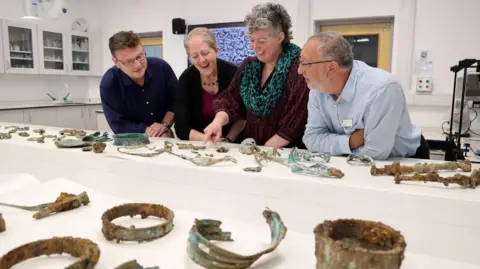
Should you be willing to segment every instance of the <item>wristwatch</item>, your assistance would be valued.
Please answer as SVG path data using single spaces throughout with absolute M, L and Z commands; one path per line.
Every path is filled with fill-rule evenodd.
M 160 123 L 169 129 L 171 128 L 171 124 L 170 126 L 167 122 L 163 121 Z

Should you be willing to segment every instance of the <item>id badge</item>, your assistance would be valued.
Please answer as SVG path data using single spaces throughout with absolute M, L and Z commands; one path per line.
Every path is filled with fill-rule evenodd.
M 345 119 L 347 120 L 343 120 L 341 123 L 341 124 L 343 128 L 347 128 L 352 127 L 353 123 L 353 120 L 351 119 Z

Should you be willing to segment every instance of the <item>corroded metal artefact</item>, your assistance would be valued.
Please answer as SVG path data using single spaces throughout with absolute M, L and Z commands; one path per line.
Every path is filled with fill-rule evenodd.
M 61 254 L 65 253 L 80 259 L 64 269 L 93 269 L 98 262 L 100 257 L 100 250 L 97 244 L 88 239 L 69 237 L 53 237 L 53 238 L 36 241 L 22 245 L 10 251 L 0 258 L 0 269 L 8 269 L 20 263 L 29 259 L 39 257 L 45 255 L 49 256 L 55 254 Z
M 11 139 L 12 137 L 11 133 L 0 133 L 0 140 L 7 139 Z
M 267 209 L 262 213 L 271 230 L 271 243 L 270 247 L 260 252 L 247 256 L 234 253 L 226 250 L 211 242 L 209 240 L 222 241 L 233 241 L 230 232 L 224 232 L 220 227 L 222 223 L 218 220 L 208 219 L 195 219 L 195 222 L 190 231 L 187 244 L 187 252 L 190 258 L 196 263 L 208 269 L 232 268 L 239 269 L 248 268 L 262 256 L 275 250 L 287 234 L 287 229 L 277 212 Z M 200 248 L 199 245 L 203 245 L 204 248 Z M 209 250 L 204 250 L 205 247 Z
M 52 203 L 46 203 L 38 205 L 32 206 L 27 206 L 17 205 L 5 203 L 0 203 L 0 206 L 7 206 L 29 211 L 38 211 L 32 216 L 36 219 L 39 219 L 47 217 L 53 214 L 68 211 L 73 209 L 78 208 L 82 205 L 86 205 L 90 203 L 90 200 L 87 193 L 83 192 L 78 195 L 71 194 L 62 192 L 58 198 Z
M 114 268 L 115 269 L 160 269 L 160 267 L 158 266 L 148 267 L 144 267 L 141 265 L 135 260 L 130 260 Z
M 120 133 L 122 134 L 117 134 L 113 135 L 113 145 L 118 146 L 128 146 L 141 145 L 145 145 L 150 144 L 150 142 L 148 134 L 142 133 Z
M 189 161 L 195 165 L 204 167 L 205 166 L 211 166 L 221 162 L 230 162 L 237 163 L 237 160 L 233 157 L 229 156 L 225 156 L 218 158 L 214 158 L 213 155 L 209 156 L 203 156 L 200 154 L 198 154 L 194 157 L 189 157 L 183 154 L 178 154 L 174 152 L 173 151 L 173 143 L 169 141 L 165 141 L 164 143 L 164 147 L 162 151 L 170 154 L 185 160 Z
M 389 165 L 385 165 L 384 168 L 377 168 L 374 163 L 370 169 L 371 175 L 377 176 L 382 175 L 410 174 L 411 173 L 424 173 L 444 171 L 454 171 L 459 169 L 465 172 L 471 172 L 471 160 L 465 160 L 461 162 L 428 163 L 419 163 L 412 165 L 400 165 L 400 162 L 396 161 Z
M 441 183 L 447 186 L 450 184 L 457 184 L 463 187 L 475 189 L 480 183 L 480 174 L 478 170 L 474 169 L 470 176 L 460 174 L 456 174 L 450 177 L 442 177 L 435 171 L 424 174 L 415 173 L 415 174 L 410 176 L 398 174 L 396 174 L 394 179 L 396 184 L 400 184 L 403 181 L 408 181 L 431 182 L 436 182 Z
M 118 146 L 117 151 L 121 153 L 130 155 L 134 156 L 147 157 L 152 157 L 157 156 L 165 152 L 164 151 L 163 149 L 158 149 L 160 150 L 155 149 L 155 146 L 151 147 L 149 147 L 146 145 L 134 145 L 136 146 L 119 147 Z M 150 151 L 148 152 L 137 152 L 125 151 L 126 148 L 128 150 L 142 148 L 144 147 L 146 148 Z
M 220 147 L 215 150 L 219 153 L 228 153 L 229 151 L 229 149 L 225 147 Z
M 346 159 L 346 162 L 351 165 L 359 165 L 368 166 L 375 165 L 375 161 L 369 156 L 365 155 L 358 155 L 350 154 L 352 155 L 348 155 Z
M 197 145 L 181 143 L 176 143 L 176 144 L 179 150 L 180 149 L 197 150 L 202 150 L 206 149 L 206 146 L 202 145 Z
M 254 139 L 250 138 L 246 138 L 248 139 L 243 140 L 240 145 L 239 151 L 241 154 L 250 155 L 251 155 L 257 152 L 261 152 L 261 150 L 257 145 Z
M 0 213 L 0 232 L 4 232 L 6 229 L 6 224 L 4 219 L 2 215 L 2 213 Z
M 45 136 L 40 136 L 42 137 L 32 137 L 27 139 L 27 141 L 34 141 L 38 143 L 44 143 L 45 141 Z
M 93 142 L 108 142 L 113 140 L 113 139 L 109 137 L 108 132 L 104 132 L 103 134 L 100 134 L 102 133 L 97 131 L 82 138 L 82 141 Z
M 260 166 L 256 167 L 247 167 L 243 169 L 246 172 L 260 172 L 262 171 L 262 167 Z
M 74 136 L 78 138 L 82 138 L 86 136 L 87 134 L 84 130 L 78 129 L 64 129 L 59 132 L 59 135 L 72 136 Z
M 168 208 L 164 206 L 156 204 L 140 203 L 130 203 L 113 207 L 102 214 L 102 232 L 107 240 L 114 240 L 118 243 L 122 241 L 138 241 L 136 242 L 150 241 L 167 235 L 173 228 L 174 212 Z M 140 214 L 142 219 L 153 216 L 167 220 L 161 224 L 150 227 L 142 228 L 129 227 L 131 228 L 122 227 L 111 222 L 118 217 L 128 216 L 132 217 Z
M 95 142 L 92 147 L 94 152 L 97 153 L 101 153 L 105 150 L 106 146 L 106 143 L 102 142 Z
M 399 232 L 388 226 L 382 223 L 362 220 L 346 219 L 341 219 L 333 221 L 326 221 L 320 224 L 314 229 L 315 241 L 316 269 L 349 269 L 353 268 L 358 269 L 399 269 L 403 260 L 406 244 L 404 237 Z
M 19 132 L 18 135 L 24 137 L 28 137 L 31 135 L 27 132 L 23 131 L 21 132 Z
M 38 134 L 42 135 L 46 132 L 45 131 L 44 129 L 34 129 L 33 131 L 34 133 L 38 133 Z

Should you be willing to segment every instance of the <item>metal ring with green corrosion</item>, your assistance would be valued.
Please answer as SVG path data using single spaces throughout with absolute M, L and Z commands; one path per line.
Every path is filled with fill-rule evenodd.
M 370 166 L 375 164 L 375 162 L 370 156 L 364 155 L 356 155 L 352 154 L 347 156 L 346 162 L 351 165 L 355 165 Z
M 64 269 L 93 269 L 98 262 L 100 255 L 100 250 L 97 244 L 88 239 L 68 237 L 54 237 L 50 239 L 40 240 L 22 245 L 10 251 L 0 258 L 0 269 L 7 269 L 11 268 L 15 265 L 29 259 L 45 255 L 49 256 L 53 254 L 61 254 L 66 253 L 72 256 L 80 259 Z
M 195 219 L 195 222 L 190 231 L 187 244 L 187 251 L 189 256 L 195 263 L 208 269 L 219 269 L 230 268 L 241 269 L 248 268 L 263 255 L 274 251 L 286 235 L 287 229 L 277 212 L 267 209 L 262 213 L 270 227 L 271 233 L 271 246 L 263 251 L 248 256 L 240 255 L 224 249 L 210 242 L 210 240 L 223 241 L 233 241 L 230 232 L 223 232 L 220 226 L 222 221 L 209 219 Z M 201 249 L 200 245 L 205 246 L 208 250 Z
M 140 203 L 128 203 L 130 204 L 125 204 L 114 207 L 106 211 L 102 216 L 102 232 L 107 240 L 116 240 L 118 244 L 121 241 L 137 241 L 140 243 L 144 241 L 150 241 L 167 235 L 173 228 L 174 212 L 168 208 L 164 206 L 156 204 Z M 137 228 L 133 227 L 127 228 L 112 223 L 112 220 L 120 217 L 127 216 L 132 217 L 136 215 L 141 215 L 142 219 L 152 216 L 165 219 L 167 221 L 158 225 L 142 228 Z

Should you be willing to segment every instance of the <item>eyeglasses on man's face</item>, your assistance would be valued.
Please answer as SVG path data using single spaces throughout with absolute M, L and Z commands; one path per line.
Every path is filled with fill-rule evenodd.
M 314 64 L 327 63 L 335 61 L 333 60 L 329 60 L 317 61 L 309 62 L 305 62 L 302 60 L 300 60 L 300 65 L 301 65 L 303 69 L 307 69 L 309 67 Z
M 138 61 L 139 63 L 143 63 L 146 57 L 146 53 L 144 51 L 142 52 L 134 58 L 133 59 L 121 60 L 116 57 L 115 58 L 124 65 L 128 67 L 130 67 L 134 65 L 135 61 Z

